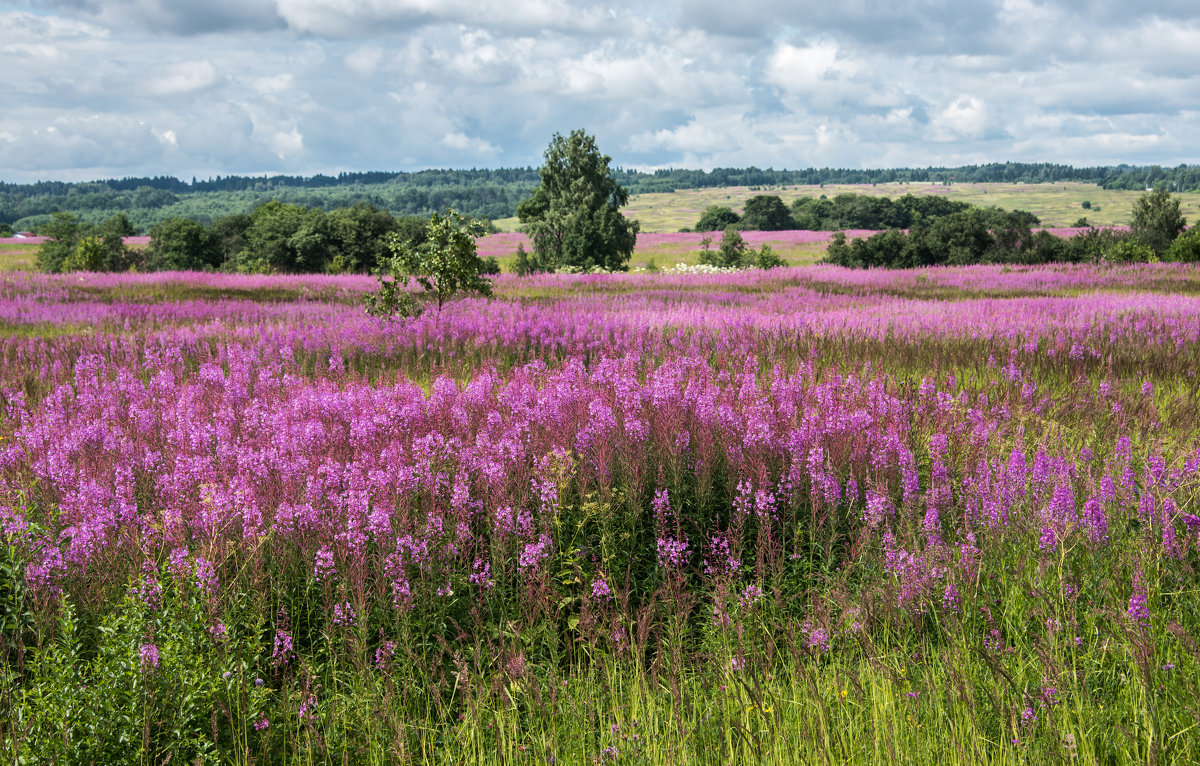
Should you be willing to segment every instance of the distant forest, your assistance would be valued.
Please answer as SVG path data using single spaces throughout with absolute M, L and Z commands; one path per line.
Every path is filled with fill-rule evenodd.
M 364 202 L 397 215 L 424 215 L 450 207 L 471 217 L 495 219 L 514 216 L 517 204 L 530 195 L 540 180 L 536 167 L 487 170 L 427 170 L 415 172 L 364 172 L 330 175 L 253 177 L 229 176 L 186 182 L 173 177 L 133 178 L 87 182 L 45 182 L 18 184 L 0 182 L 0 221 L 19 229 L 35 230 L 47 223 L 54 212 L 71 212 L 87 223 L 98 223 L 121 211 L 141 231 L 167 218 L 183 217 L 206 223 L 224 216 L 247 213 L 267 200 L 329 210 Z M 1095 183 L 1106 189 L 1133 190 L 1161 187 L 1173 192 L 1200 191 L 1200 165 L 1181 165 L 1175 168 L 1127 166 L 1078 168 L 1059 164 L 1000 163 L 948 168 L 858 170 L 829 168 L 800 170 L 745 168 L 718 168 L 711 171 L 666 169 L 649 173 L 630 170 L 616 170 L 617 181 L 633 194 L 731 186 L 769 187 L 793 185 L 852 184 L 907 182 L 973 183 L 978 182 L 1039 183 L 1069 181 Z

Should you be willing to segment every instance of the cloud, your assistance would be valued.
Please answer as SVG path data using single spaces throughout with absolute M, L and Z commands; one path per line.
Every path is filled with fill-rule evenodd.
M 277 13 L 274 0 L 205 0 L 198 2 L 191 0 L 35 0 L 28 5 L 66 16 L 74 13 L 116 31 L 139 28 L 161 33 L 188 36 L 235 30 L 244 31 L 259 31 L 282 27 L 284 22 Z
M 578 6 L 559 0 L 333 0 L 276 0 L 278 14 L 290 29 L 316 37 L 329 38 L 347 38 L 377 34 L 382 30 L 410 31 L 414 27 L 432 24 L 451 24 L 491 30 L 518 30 L 537 33 L 548 31 L 586 31 L 607 23 L 612 17 L 601 10 Z
M 452 132 L 444 135 L 440 142 L 445 147 L 472 157 L 493 157 L 498 154 L 500 150 L 489 142 L 483 139 L 470 137 L 461 132 Z
M 1140 6 L 1114 0 L 845 0 L 841 3 L 800 4 L 785 0 L 674 0 L 649 6 L 621 0 L 601 4 L 570 0 L 25 0 L 0 11 L 0 60 L 7 108 L 0 113 L 0 174 L 7 180 L 108 175 L 294 172 L 493 165 L 537 165 L 551 134 L 585 127 L 618 165 L 647 167 L 915 165 L 1014 160 L 1076 163 L 1196 162 L 1200 135 L 1200 11 L 1191 0 L 1156 0 Z
M 798 47 L 788 44 L 779 45 L 767 62 L 765 71 L 767 81 L 788 90 L 807 88 L 817 84 L 828 76 L 833 75 L 838 56 L 838 48 L 836 44 L 824 43 L 803 47 Z
M 984 101 L 974 96 L 964 95 L 955 99 L 940 112 L 934 126 L 934 134 L 940 140 L 951 140 L 957 138 L 978 138 L 983 136 L 989 126 L 989 116 L 987 107 Z
M 168 65 L 162 72 L 150 78 L 144 86 L 149 94 L 155 96 L 168 96 L 194 93 L 212 87 L 220 81 L 221 77 L 215 65 L 206 59 Z

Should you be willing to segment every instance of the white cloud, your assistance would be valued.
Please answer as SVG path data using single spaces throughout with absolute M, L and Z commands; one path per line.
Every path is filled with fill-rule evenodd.
M 148 93 L 155 96 L 168 96 L 194 93 L 211 87 L 219 82 L 220 75 L 215 65 L 210 60 L 200 60 L 168 65 L 162 73 L 150 78 L 145 87 Z
M 459 24 L 480 29 L 523 30 L 532 31 L 557 30 L 587 31 L 611 23 L 612 17 L 603 9 L 588 9 L 560 0 L 276 0 L 277 13 L 293 30 L 318 37 L 341 38 L 377 33 L 382 29 L 409 29 L 415 26 L 438 23 Z
M 22 11 L 0 11 L 0 40 L 27 42 L 74 38 L 104 38 L 109 36 L 108 30 L 100 26 L 77 19 L 55 15 L 40 15 Z
M 303 137 L 294 126 L 292 129 L 286 132 L 282 131 L 278 131 L 274 133 L 271 143 L 275 152 L 280 159 L 286 159 L 290 156 L 300 152 L 303 148 Z
M 344 61 L 347 67 L 363 75 L 369 75 L 375 72 L 382 63 L 384 56 L 382 49 L 377 45 L 371 44 L 357 48 L 345 56 Z
M 499 149 L 486 140 L 479 138 L 470 137 L 461 132 L 452 132 L 444 135 L 440 142 L 444 146 L 455 151 L 471 156 L 493 156 L 499 154 Z
M 1195 161 L 1200 138 L 1200 9 L 1179 0 L 1160 0 L 1149 13 L 1115 2 L 1088 5 L 1080 0 L 998 0 L 979 4 L 950 0 L 857 0 L 816 6 L 779 0 L 745 0 L 735 9 L 716 0 L 674 0 L 650 7 L 621 0 L 598 4 L 559 0 L 18 0 L 38 12 L 0 11 L 0 58 L 6 109 L 0 112 L 0 175 L 5 180 L 114 175 L 285 172 L 538 163 L 551 134 L 583 126 L 618 165 L 650 167 L 911 165 L 1013 160 L 1095 163 Z
M 791 89 L 811 87 L 835 72 L 838 55 L 838 48 L 836 44 L 822 43 L 802 48 L 786 44 L 779 45 L 768 61 L 766 68 L 766 77 L 768 81 L 785 89 Z
M 983 100 L 974 96 L 962 95 L 946 106 L 939 115 L 934 125 L 934 134 L 937 140 L 952 140 L 958 138 L 980 138 L 988 128 L 989 117 L 987 106 Z
M 663 150 L 692 155 L 702 155 L 728 148 L 730 137 L 703 124 L 692 121 L 686 124 L 673 128 L 644 133 L 631 137 L 628 144 L 631 150 L 645 152 Z

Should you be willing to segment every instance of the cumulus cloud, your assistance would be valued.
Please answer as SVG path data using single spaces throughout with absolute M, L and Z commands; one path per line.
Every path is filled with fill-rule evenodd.
M 197 61 L 183 62 L 167 65 L 163 71 L 150 77 L 144 86 L 149 94 L 156 96 L 168 96 L 194 93 L 209 88 L 218 83 L 220 75 L 215 65 L 206 59 Z
M 0 67 L 5 73 L 6 110 L 0 113 L 0 172 L 5 180 L 112 175 L 298 172 L 539 163 L 549 136 L 580 127 L 590 130 L 618 165 L 645 167 L 921 165 L 1013 160 L 1094 163 L 1196 161 L 1200 116 L 1200 11 L 1191 0 L 1155 0 L 1139 6 L 1116 0 L 853 0 L 813 5 L 780 0 L 745 0 L 734 7 L 716 0 L 674 0 L 651 7 L 622 0 L 264 0 L 23 0 L 0 6 Z
M 587 31 L 607 23 L 613 17 L 602 9 L 583 7 L 560 0 L 336 0 L 276 0 L 278 14 L 291 29 L 318 37 L 347 38 L 376 33 L 381 29 L 407 30 L 415 26 L 438 23 L 461 24 L 484 29 L 520 30 L 536 32 L 549 30 Z
M 491 157 L 499 154 L 499 149 L 486 140 L 480 138 L 470 137 L 461 132 L 452 132 L 444 135 L 440 142 L 443 146 L 471 157 Z

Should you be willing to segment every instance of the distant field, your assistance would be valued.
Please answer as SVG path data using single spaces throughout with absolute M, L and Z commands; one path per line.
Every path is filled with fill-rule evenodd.
M 666 268 L 680 264 L 694 265 L 698 263 L 704 246 L 703 242 L 707 237 L 710 249 L 717 250 L 723 237 L 721 232 L 693 233 L 665 232 L 644 232 L 639 235 L 636 248 L 630 262 L 630 268 L 646 267 L 652 260 L 657 267 Z M 802 265 L 815 263 L 822 258 L 833 232 L 784 231 L 780 232 L 743 232 L 748 247 L 758 249 L 765 243 L 791 265 Z M 506 232 L 485 237 L 479 241 L 478 250 L 480 257 L 495 257 L 504 270 L 508 271 L 519 244 L 524 244 L 527 250 L 532 250 L 532 245 L 525 235 L 514 232 Z M 870 231 L 848 231 L 851 237 L 871 235 Z
M 1048 184 L 959 184 L 950 186 L 926 183 L 858 185 L 793 186 L 766 188 L 732 187 L 635 195 L 623 211 L 626 216 L 639 220 L 643 232 L 674 232 L 694 225 L 705 208 L 711 205 L 726 205 L 739 212 L 747 199 L 758 194 L 775 194 L 788 202 L 801 197 L 833 196 L 843 193 L 857 193 L 896 198 L 907 194 L 922 195 L 935 194 L 977 205 L 1026 210 L 1038 215 L 1046 227 L 1069 227 L 1082 217 L 1097 225 L 1127 225 L 1132 204 L 1143 192 L 1103 190 L 1097 185 L 1071 182 Z M 1200 220 L 1200 193 L 1182 194 L 1184 214 L 1190 223 Z M 513 231 L 518 224 L 515 218 L 495 222 L 502 230 Z M 1091 202 L 1091 210 L 1082 209 L 1083 201 Z
M 0 243 L 0 271 L 29 270 L 33 269 L 39 244 L 22 243 Z

